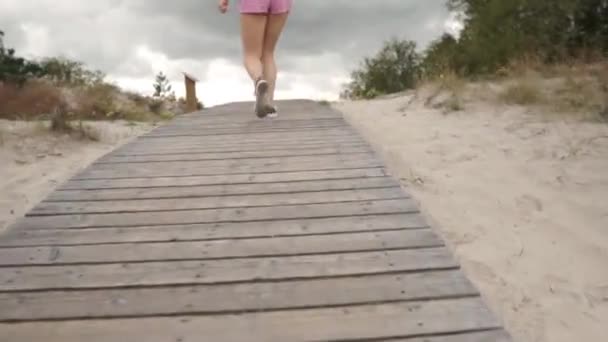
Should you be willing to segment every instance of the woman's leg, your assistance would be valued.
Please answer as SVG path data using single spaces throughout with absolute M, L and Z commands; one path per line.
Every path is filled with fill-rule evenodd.
M 269 93 L 268 98 L 271 103 L 274 99 L 276 84 L 277 71 L 274 54 L 276 46 L 285 25 L 292 6 L 293 0 L 270 0 L 270 13 L 266 27 L 262 57 L 264 75 L 269 83 Z
M 274 100 L 274 94 L 276 83 L 277 71 L 274 54 L 277 43 L 287 20 L 289 12 L 285 12 L 281 13 L 271 13 L 268 18 L 263 44 L 262 58 L 263 68 L 263 75 L 269 84 L 268 97 L 270 103 Z
M 267 115 L 269 106 L 268 96 L 269 84 L 264 78 L 264 73 L 262 59 L 264 41 L 264 37 L 267 21 L 267 14 L 241 13 L 241 35 L 243 44 L 244 64 L 249 75 L 253 81 L 256 99 L 254 111 L 259 118 L 263 117 Z
M 264 76 L 263 70 L 262 59 L 264 41 L 264 37 L 267 21 L 267 16 L 262 14 L 257 14 L 241 13 L 241 34 L 243 50 L 244 65 L 249 75 L 254 82 Z

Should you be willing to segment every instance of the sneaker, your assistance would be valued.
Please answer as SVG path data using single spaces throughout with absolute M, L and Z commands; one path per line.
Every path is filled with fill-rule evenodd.
M 255 89 L 256 101 L 254 110 L 256 114 L 259 118 L 263 118 L 268 114 L 266 109 L 267 105 L 266 97 L 268 89 L 268 85 L 267 81 L 260 78 L 256 81 L 255 85 Z
M 275 106 L 270 105 L 266 107 L 267 111 L 267 116 L 270 118 L 274 118 L 278 117 L 278 108 L 275 104 Z

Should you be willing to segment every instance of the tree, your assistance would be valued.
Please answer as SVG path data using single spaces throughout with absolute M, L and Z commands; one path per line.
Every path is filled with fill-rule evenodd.
M 0 30 L 0 81 L 7 82 L 11 82 L 21 86 L 30 78 L 40 77 L 43 73 L 42 68 L 37 63 L 29 61 L 23 58 L 16 56 L 14 49 L 8 49 L 4 47 L 3 39 L 4 37 L 4 32 Z
M 458 38 L 446 34 L 431 43 L 420 60 L 411 42 L 394 40 L 387 42 L 375 57 L 364 59 L 363 64 L 351 74 L 352 81 L 346 85 L 341 94 L 342 98 L 368 98 L 413 87 L 419 77 L 435 77 L 447 71 L 470 77 L 493 74 L 516 59 L 529 56 L 545 64 L 567 62 L 573 57 L 586 56 L 594 57 L 598 55 L 608 58 L 608 0 L 446 0 L 448 9 L 459 16 L 463 27 Z
M 165 74 L 161 71 L 156 75 L 155 82 L 153 85 L 154 91 L 154 97 L 164 98 L 169 97 L 174 97 L 171 86 L 168 79 Z
M 458 44 L 464 56 L 459 62 L 467 74 L 478 74 L 492 72 L 517 57 L 526 54 L 537 56 L 545 63 L 559 62 L 576 55 L 582 50 L 594 50 L 608 55 L 608 0 L 448 0 L 448 8 L 462 14 L 464 29 Z
M 421 68 L 421 72 L 425 77 L 430 78 L 440 75 L 448 71 L 454 71 L 458 69 L 458 62 L 460 58 L 460 54 L 458 42 L 452 35 L 446 33 L 439 38 L 431 43 L 424 53 L 424 57 Z
M 89 86 L 98 85 L 102 83 L 105 77 L 104 73 L 98 70 L 90 70 L 85 67 L 83 63 L 63 58 L 53 57 L 43 59 L 40 64 L 43 70 L 45 77 L 57 84 L 71 86 Z
M 401 40 L 394 38 L 385 42 L 379 52 L 373 57 L 364 58 L 363 62 L 359 69 L 351 73 L 352 81 L 346 87 L 342 93 L 341 97 L 352 98 L 372 98 L 379 95 L 393 93 L 409 89 L 414 88 L 419 76 L 420 57 L 416 50 L 416 45 L 413 41 Z

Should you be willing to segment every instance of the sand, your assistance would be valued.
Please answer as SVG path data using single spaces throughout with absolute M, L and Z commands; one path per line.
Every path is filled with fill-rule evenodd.
M 0 234 L 43 199 L 59 185 L 100 157 L 137 136 L 153 128 L 153 124 L 130 124 L 122 121 L 108 122 L 90 122 L 85 124 L 88 134 L 96 140 L 84 139 L 77 135 L 53 134 L 45 127 L 46 123 L 0 120 Z
M 419 202 L 425 214 L 453 251 L 467 273 L 516 340 L 520 342 L 537 342 L 606 341 L 608 321 L 608 124 L 562 120 L 566 117 L 541 114 L 541 109 L 508 106 L 481 101 L 466 103 L 464 111 L 444 114 L 442 110 L 426 107 L 423 100 L 413 100 L 411 93 L 395 97 L 370 101 L 343 102 L 334 104 L 377 150 L 387 163 L 389 171 L 401 180 L 403 185 Z

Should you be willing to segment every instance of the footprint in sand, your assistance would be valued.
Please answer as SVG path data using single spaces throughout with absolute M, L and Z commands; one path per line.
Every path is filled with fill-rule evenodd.
M 526 194 L 516 199 L 516 202 L 519 208 L 525 211 L 529 215 L 535 212 L 543 212 L 543 205 L 542 201 L 538 198 L 528 194 Z

